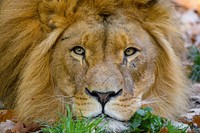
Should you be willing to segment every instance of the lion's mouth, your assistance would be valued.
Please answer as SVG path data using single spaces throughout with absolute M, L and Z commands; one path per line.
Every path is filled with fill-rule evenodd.
M 92 119 L 102 118 L 106 120 L 111 120 L 120 122 L 125 123 L 129 122 L 130 121 L 126 121 L 120 120 L 109 115 L 102 113 L 97 115 L 91 118 L 94 118 Z
M 94 117 L 91 117 L 94 119 L 103 118 L 102 122 L 100 123 L 99 127 L 103 127 L 104 131 L 107 133 L 118 132 L 122 132 L 130 128 L 130 122 L 128 121 L 123 121 L 115 118 L 106 114 L 101 113 L 101 114 L 98 115 Z

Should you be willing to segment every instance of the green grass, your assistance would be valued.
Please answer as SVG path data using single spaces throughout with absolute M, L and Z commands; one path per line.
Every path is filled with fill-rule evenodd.
M 103 118 L 93 119 L 82 117 L 78 119 L 73 119 L 71 110 L 67 106 L 67 111 L 68 115 L 66 116 L 60 115 L 60 120 L 59 122 L 52 125 L 47 123 L 42 123 L 43 127 L 41 130 L 44 133 L 104 133 L 103 129 L 104 128 L 100 126 L 101 121 L 102 123 Z M 171 122 L 171 121 L 152 114 L 152 110 L 150 107 L 146 107 L 138 110 L 131 119 L 130 129 L 126 131 L 123 132 L 126 133 L 152 133 L 158 133 L 163 127 L 167 128 L 169 133 L 185 133 L 187 128 L 181 129 L 178 128 L 180 127 L 175 127 Z M 102 125 L 105 126 L 107 125 Z
M 200 52 L 197 47 L 193 46 L 189 49 L 189 59 L 193 61 L 192 70 L 190 76 L 191 80 L 195 82 L 200 82 Z
M 98 127 L 101 122 L 102 122 L 103 118 L 104 117 L 93 120 L 89 118 L 82 117 L 78 119 L 73 119 L 72 113 L 69 107 L 67 107 L 67 114 L 69 115 L 65 116 L 60 114 L 60 121 L 58 123 L 54 123 L 53 125 L 46 123 L 40 123 L 45 127 L 40 130 L 44 133 L 94 133 L 92 132 L 98 133 L 102 133 L 103 131 L 104 130 L 100 127 Z

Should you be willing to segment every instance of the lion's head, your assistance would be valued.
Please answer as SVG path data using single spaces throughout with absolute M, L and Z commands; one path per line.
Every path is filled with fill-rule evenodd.
M 56 112 L 65 112 L 65 104 L 71 105 L 75 116 L 83 116 L 96 118 L 102 115 L 106 115 L 105 119 L 108 123 L 107 128 L 112 131 L 121 131 L 128 128 L 128 122 L 136 110 L 143 106 L 149 106 L 153 107 L 155 113 L 162 116 L 171 117 L 176 115 L 184 110 L 187 105 L 188 93 L 187 85 L 180 60 L 182 46 L 179 31 L 175 23 L 173 16 L 173 9 L 169 1 L 161 0 L 96 0 L 92 1 L 86 0 L 73 1 L 67 0 L 22 0 L 19 5 L 16 0 L 8 1 L 4 0 L 1 5 L 0 24 L 0 69 L 1 97 L 9 107 L 14 105 L 18 118 L 28 123 L 34 120 L 57 120 Z M 17 96 L 15 104 L 11 104 L 14 96 Z M 21 13 L 12 15 L 16 10 Z

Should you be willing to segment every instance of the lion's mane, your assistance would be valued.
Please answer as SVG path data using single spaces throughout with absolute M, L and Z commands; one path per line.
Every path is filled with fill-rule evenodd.
M 54 85 L 52 81 L 52 77 L 50 67 L 52 49 L 57 40 L 63 32 L 66 29 L 72 24 L 85 17 L 86 9 L 89 8 L 98 14 L 105 11 L 114 12 L 120 8 L 130 16 L 129 12 L 133 12 L 131 18 L 138 21 L 141 25 L 156 41 L 158 43 L 161 50 L 165 51 L 165 53 L 159 56 L 156 62 L 157 69 L 156 78 L 156 82 L 150 91 L 146 92 L 145 97 L 157 97 L 160 101 L 159 103 L 152 105 L 160 114 L 166 114 L 175 115 L 183 110 L 187 107 L 188 93 L 187 84 L 179 57 L 183 48 L 181 39 L 181 35 L 177 26 L 172 5 L 168 0 L 84 0 L 3 0 L 0 4 L 0 97 L 6 107 L 15 108 L 19 118 L 26 122 L 35 119 L 49 120 L 51 118 L 56 118 L 56 112 L 63 111 L 63 108 L 60 103 L 52 98 L 54 95 Z M 161 94 L 165 94 L 165 97 L 159 97 Z

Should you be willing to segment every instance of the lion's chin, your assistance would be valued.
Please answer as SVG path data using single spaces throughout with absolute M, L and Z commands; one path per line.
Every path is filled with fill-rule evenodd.
M 106 133 L 119 133 L 128 129 L 129 129 L 129 122 L 125 122 L 119 121 L 115 119 L 109 117 L 105 117 L 107 118 L 104 118 L 100 125 L 98 125 L 104 129 Z

